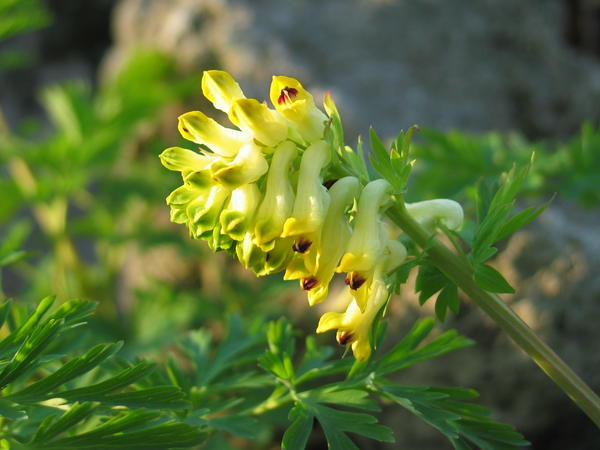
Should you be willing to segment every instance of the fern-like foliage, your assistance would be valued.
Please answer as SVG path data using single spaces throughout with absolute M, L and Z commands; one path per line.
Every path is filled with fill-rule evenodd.
M 130 448 L 159 449 L 197 445 L 207 437 L 204 427 L 184 423 L 177 419 L 177 412 L 189 406 L 185 394 L 166 380 L 146 386 L 137 383 L 155 370 L 155 365 L 147 362 L 131 363 L 114 357 L 122 343 L 99 344 L 88 349 L 81 349 L 77 335 L 86 318 L 94 309 L 94 303 L 70 300 L 51 313 L 54 297 L 47 297 L 27 316 L 6 301 L 0 309 L 0 320 L 7 334 L 0 343 L 0 388 L 2 392 L 0 412 L 4 418 L 2 432 L 12 448 L 41 449 Z
M 98 344 L 89 348 L 81 337 L 86 319 L 94 309 L 94 303 L 71 300 L 52 310 L 54 299 L 47 296 L 29 313 L 7 301 L 0 308 L 0 321 L 4 335 L 0 343 L 0 413 L 4 418 L 0 427 L 7 446 L 12 449 L 160 449 L 193 447 L 204 444 L 206 448 L 228 448 L 227 436 L 236 436 L 266 444 L 278 425 L 286 428 L 281 445 L 288 450 L 305 448 L 316 420 L 321 425 L 330 449 L 357 449 L 352 436 L 388 442 L 395 441 L 392 430 L 378 422 L 376 415 L 384 404 L 396 403 L 423 419 L 448 438 L 455 448 L 514 448 L 527 444 L 512 427 L 492 421 L 487 410 L 471 401 L 478 395 L 469 389 L 399 385 L 392 380 L 394 373 L 473 343 L 449 330 L 424 344 L 434 326 L 434 319 L 419 321 L 403 340 L 386 353 L 377 353 L 366 363 L 354 363 L 349 359 L 332 358 L 334 348 L 318 346 L 313 337 L 308 337 L 300 352 L 296 345 L 297 331 L 284 319 L 265 325 L 259 322 L 245 323 L 237 316 L 230 317 L 225 336 L 217 343 L 206 330 L 193 331 L 179 341 L 179 351 L 172 353 L 164 365 L 140 361 L 131 362 L 117 356 L 121 343 Z M 376 338 L 380 343 L 385 333 L 385 326 L 380 324 Z

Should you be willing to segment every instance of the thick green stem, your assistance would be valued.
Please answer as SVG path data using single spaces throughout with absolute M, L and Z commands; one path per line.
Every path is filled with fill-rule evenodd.
M 498 296 L 483 289 L 475 283 L 471 267 L 459 256 L 435 239 L 431 238 L 430 234 L 414 220 L 410 216 L 402 203 L 398 203 L 388 210 L 388 216 L 419 246 L 426 249 L 427 254 L 432 263 L 450 279 L 475 303 L 497 323 L 513 340 L 516 344 L 532 358 L 535 362 L 589 417 L 600 428 L 600 399 L 592 390 L 555 352 L 536 335 L 534 331 L 513 312 Z

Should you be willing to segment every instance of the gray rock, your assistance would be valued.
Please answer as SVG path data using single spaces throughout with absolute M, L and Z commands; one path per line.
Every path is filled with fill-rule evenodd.
M 167 3 L 159 0 L 121 0 L 115 14 L 115 46 L 108 60 L 106 72 L 119 65 L 129 50 L 140 45 L 158 47 L 176 57 L 184 68 L 193 72 L 221 66 L 243 81 L 249 94 L 263 98 L 267 96 L 269 79 L 272 74 L 286 74 L 297 77 L 318 95 L 330 89 L 340 105 L 352 140 L 372 123 L 384 135 L 390 136 L 415 123 L 439 129 L 457 128 L 467 131 L 517 129 L 536 136 L 561 135 L 575 131 L 582 121 L 600 118 L 600 63 L 591 57 L 578 54 L 565 43 L 565 13 L 560 0 L 500 0 L 439 2 L 420 0 L 411 2 L 362 0 L 303 1 L 277 0 L 175 0 Z

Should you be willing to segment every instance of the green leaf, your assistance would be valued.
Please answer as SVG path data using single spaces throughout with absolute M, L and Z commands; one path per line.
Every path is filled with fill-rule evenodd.
M 456 314 L 459 312 L 460 304 L 458 296 L 458 290 L 456 286 L 452 284 L 444 287 L 436 299 L 435 308 L 436 315 L 441 322 L 444 322 L 446 314 L 447 309 L 449 309 Z
M 393 433 L 388 427 L 378 424 L 376 418 L 369 414 L 344 411 L 332 408 L 319 404 L 314 404 L 310 408 L 322 427 L 325 433 L 328 442 L 329 448 L 337 450 L 353 448 L 357 448 L 345 434 L 345 432 L 349 432 L 370 438 L 376 440 L 386 442 L 394 442 Z
M 196 385 L 205 385 L 210 383 L 221 374 L 235 364 L 256 358 L 256 354 L 250 350 L 262 339 L 258 334 L 251 335 L 244 332 L 241 320 L 238 315 L 232 315 L 229 320 L 227 334 L 225 338 L 219 345 L 212 359 L 209 354 L 210 348 L 211 338 L 201 330 L 190 333 L 181 343 L 183 349 L 190 358 L 196 369 Z
M 222 417 L 206 419 L 205 423 L 209 426 L 216 429 L 225 431 L 233 435 L 249 439 L 256 439 L 259 429 L 257 428 L 258 422 L 255 418 L 241 416 L 232 414 L 226 417 Z
M 514 216 L 504 224 L 498 232 L 497 239 L 500 240 L 505 238 L 512 234 L 519 229 L 525 226 L 537 218 L 550 204 L 554 200 L 554 195 L 551 199 L 538 207 L 529 207 Z
M 419 266 L 419 272 L 416 281 L 415 289 L 419 294 L 419 303 L 422 305 L 432 296 L 437 292 L 446 286 L 451 284 L 450 280 L 434 266 L 429 264 L 423 264 Z
M 265 369 L 270 371 L 278 377 L 282 379 L 294 382 L 295 374 L 295 370 L 292 362 L 292 358 L 295 351 L 295 341 L 291 324 L 282 318 L 275 322 L 270 322 L 267 331 L 267 337 L 269 348 L 259 359 L 259 364 Z
M 96 367 L 103 361 L 117 352 L 122 347 L 122 343 L 114 343 L 112 344 L 99 344 L 80 357 L 72 359 L 50 375 L 30 385 L 23 389 L 8 396 L 12 401 L 40 401 L 47 398 L 53 390 L 71 380 L 91 370 Z
M 401 132 L 393 143 L 389 152 L 372 127 L 369 132 L 372 152 L 370 159 L 375 170 L 380 174 L 393 186 L 395 193 L 399 194 L 403 192 L 409 177 L 414 161 L 409 159 L 409 152 L 412 136 L 417 127 L 412 125 L 406 133 Z
M 58 420 L 54 421 L 54 416 L 50 416 L 41 424 L 33 438 L 32 443 L 42 443 L 55 437 L 71 428 L 76 424 L 84 420 L 96 409 L 97 404 L 89 402 L 79 403 L 75 402 Z
M 387 353 L 380 358 L 374 365 L 374 369 L 378 375 L 383 375 L 397 371 L 418 363 L 474 344 L 474 342 L 457 334 L 454 330 L 447 331 L 424 345 L 419 347 L 423 340 L 429 335 L 433 328 L 435 323 L 435 319 L 424 319 L 417 322 L 405 337 Z
M 327 362 L 327 359 L 334 353 L 332 347 L 317 347 L 314 336 L 307 336 L 306 341 L 306 351 L 300 364 L 296 369 L 296 383 L 299 384 L 319 376 L 323 376 L 323 373 L 331 374 L 330 370 L 335 370 L 333 362 Z
M 46 348 L 57 334 L 61 326 L 61 322 L 51 319 L 44 323 L 41 327 L 35 329 L 32 333 L 23 343 L 16 353 L 12 360 L 0 373 L 0 390 L 8 384 L 25 374 L 35 360 Z
M 474 267 L 474 280 L 479 286 L 488 291 L 498 293 L 514 293 L 515 291 L 500 273 L 489 265 L 479 264 Z
M 300 394 L 300 398 L 306 398 L 313 402 L 337 405 L 356 408 L 373 411 L 379 411 L 380 409 L 377 404 L 372 401 L 369 397 L 369 393 L 365 390 L 357 389 L 350 389 L 344 388 L 339 385 L 327 386 L 326 387 L 313 389 L 305 393 Z
M 155 420 L 159 418 L 158 413 L 139 410 L 120 412 L 102 424 L 84 433 L 44 443 L 32 448 L 57 449 L 92 449 L 96 450 L 113 449 L 157 449 L 184 447 L 189 447 L 201 444 L 206 438 L 205 432 L 198 428 L 187 424 L 170 422 L 155 424 Z
M 5 267 L 9 265 L 14 264 L 27 258 L 33 255 L 35 253 L 19 250 L 8 254 L 0 258 L 0 268 Z
M 0 40 L 5 40 L 11 37 L 48 26 L 52 20 L 50 13 L 44 4 L 38 0 L 21 0 L 17 1 L 5 0 L 0 5 L 0 14 L 2 14 L 3 19 L 0 24 Z
M 11 309 L 13 305 L 11 300 L 10 300 L 3 302 L 0 306 L 0 327 L 2 327 L 6 321 Z
M 23 339 L 36 327 L 42 318 L 51 307 L 54 302 L 55 298 L 54 296 L 48 296 L 39 302 L 35 310 L 24 323 L 20 326 L 9 336 L 7 338 L 0 342 L 0 351 L 4 350 L 8 346 Z
M 80 388 L 62 391 L 57 395 L 68 400 L 78 401 L 91 400 L 89 401 L 102 400 L 105 395 L 130 385 L 137 380 L 147 375 L 155 369 L 155 365 L 147 362 L 141 362 L 122 371 L 102 382 Z
M 19 405 L 15 404 L 10 401 L 4 399 L 0 399 L 0 416 L 5 418 L 12 419 L 18 419 L 26 417 L 25 411 L 23 407 Z
M 520 168 L 514 165 L 510 171 L 504 175 L 503 180 L 495 192 L 488 206 L 489 193 L 479 195 L 479 198 L 486 197 L 485 202 L 479 201 L 478 208 L 478 226 L 475 232 L 471 256 L 471 260 L 476 264 L 485 262 L 496 250 L 489 250 L 493 244 L 512 231 L 534 219 L 537 215 L 543 211 L 544 206 L 540 207 L 540 211 L 530 211 L 518 217 L 513 222 L 508 218 L 514 206 L 515 198 L 524 182 L 531 164 Z
M 296 402 L 294 407 L 290 411 L 288 418 L 292 423 L 284 433 L 282 441 L 282 449 L 287 450 L 302 450 L 305 448 L 313 428 L 313 421 L 314 417 L 300 402 Z
M 523 439 L 522 435 L 515 431 L 512 426 L 496 422 L 489 418 L 490 413 L 487 409 L 475 404 L 462 401 L 477 398 L 477 393 L 472 390 L 452 388 L 439 388 L 424 386 L 402 386 L 383 381 L 375 386 L 382 395 L 402 406 L 425 421 L 445 435 L 451 442 L 455 448 L 470 449 L 470 443 L 476 444 L 478 448 L 493 450 L 501 448 L 508 448 L 513 449 L 528 445 L 528 442 Z
M 90 397 L 101 401 L 103 405 L 126 406 L 130 408 L 172 409 L 178 409 L 189 408 L 190 404 L 185 398 L 185 394 L 177 387 L 169 385 L 154 386 L 133 391 L 129 391 L 113 394 L 101 395 L 97 395 Z

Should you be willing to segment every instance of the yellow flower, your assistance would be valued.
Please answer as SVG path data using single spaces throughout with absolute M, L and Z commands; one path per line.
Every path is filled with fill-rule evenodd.
M 192 111 L 179 116 L 179 121 L 178 128 L 182 136 L 186 139 L 199 144 L 205 145 L 214 153 L 227 157 L 234 157 L 238 152 L 241 147 L 248 143 L 249 137 L 240 131 L 227 128 L 222 126 L 215 121 L 199 111 Z
M 351 345 L 352 350 L 355 357 L 358 361 L 364 361 L 368 359 L 371 354 L 370 332 L 375 318 L 380 310 L 386 303 L 390 295 L 384 283 L 379 280 L 372 282 L 370 300 L 365 310 L 362 312 L 355 299 L 351 300 L 349 305 L 344 313 L 327 312 L 320 319 L 316 332 L 320 333 L 335 329 L 337 329 L 336 338 L 340 345 Z M 346 290 L 344 295 L 348 295 Z
M 351 231 L 346 213 L 347 209 L 351 206 L 358 194 L 360 186 L 358 179 L 354 177 L 345 177 L 335 182 L 329 192 L 331 199 L 330 205 L 323 223 L 316 261 L 316 268 L 313 273 L 301 281 L 303 287 L 312 287 L 307 290 L 309 305 L 312 306 L 325 300 L 328 296 L 329 284 L 333 277 L 337 266 L 351 236 Z
M 202 91 L 205 97 L 219 110 L 229 113 L 233 101 L 245 97 L 239 85 L 228 72 L 216 70 L 204 71 L 202 79 Z
M 254 242 L 265 251 L 271 250 L 274 245 L 274 240 L 280 237 L 284 224 L 292 209 L 294 200 L 294 194 L 289 177 L 290 168 L 297 154 L 296 146 L 291 141 L 286 141 L 278 146 L 273 156 L 267 177 L 266 188 L 263 200 L 258 210 L 255 231 Z
M 347 272 L 346 282 L 351 289 L 356 291 L 358 304 L 363 311 L 366 306 L 367 294 L 372 278 L 375 266 L 382 258 L 387 240 L 382 228 L 380 216 L 382 207 L 389 199 L 391 187 L 388 182 L 382 179 L 378 179 L 367 184 L 361 194 L 358 204 L 358 210 L 356 215 L 354 229 L 347 247 L 336 272 Z
M 238 99 L 233 102 L 231 108 L 229 116 L 232 122 L 244 132 L 253 137 L 257 141 L 268 147 L 274 147 L 286 139 L 288 135 L 288 128 L 283 119 L 276 111 L 270 109 L 264 104 L 255 99 Z
M 296 79 L 283 76 L 274 76 L 272 80 L 270 91 L 270 98 L 272 103 L 278 112 L 288 120 L 292 122 L 305 141 L 310 142 L 323 138 L 324 127 L 328 117 L 315 106 L 312 95 L 306 91 L 303 87 Z
M 318 247 L 322 224 L 329 206 L 330 198 L 327 188 L 323 186 L 321 173 L 324 167 L 329 163 L 332 149 L 323 141 L 317 141 L 306 149 L 301 160 L 296 196 L 291 217 L 287 218 L 283 227 L 282 238 L 290 237 L 294 238 L 293 250 L 302 255 L 307 255 L 312 246 Z
M 407 212 L 419 223 L 430 231 L 434 231 L 437 224 L 440 223 L 449 229 L 454 230 L 459 229 L 462 225 L 464 217 L 462 208 L 460 204 L 452 200 L 444 199 L 436 199 L 432 200 L 424 201 L 413 203 L 406 203 Z

